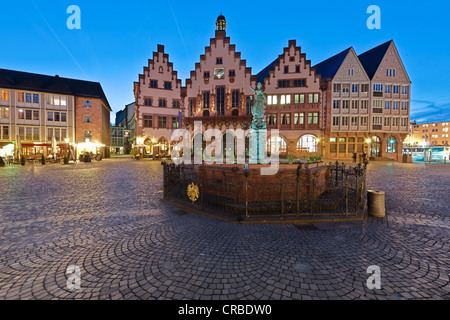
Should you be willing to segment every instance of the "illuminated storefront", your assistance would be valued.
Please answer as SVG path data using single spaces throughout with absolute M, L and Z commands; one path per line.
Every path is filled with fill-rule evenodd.
M 77 160 L 81 154 L 82 155 L 86 154 L 86 153 L 95 155 L 100 154 L 102 153 L 102 149 L 106 147 L 104 144 L 100 144 L 95 142 L 91 142 L 88 138 L 84 143 L 79 143 L 75 146 L 76 148 L 76 154 Z
M 0 157 L 6 158 L 13 157 L 14 155 L 15 145 L 11 143 L 9 144 L 7 144 L 2 147 L 0 145 Z

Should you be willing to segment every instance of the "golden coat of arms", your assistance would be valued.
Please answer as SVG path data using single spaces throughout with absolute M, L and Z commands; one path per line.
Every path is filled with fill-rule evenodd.
M 198 186 L 193 183 L 192 183 L 188 186 L 187 190 L 187 194 L 189 198 L 192 202 L 193 203 L 197 201 L 199 197 L 199 190 Z

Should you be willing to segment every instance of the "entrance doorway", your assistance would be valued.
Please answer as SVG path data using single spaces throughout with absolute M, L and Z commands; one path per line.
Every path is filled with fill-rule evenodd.
M 379 137 L 375 136 L 372 138 L 370 153 L 371 158 L 372 157 L 380 157 L 381 155 L 381 140 Z

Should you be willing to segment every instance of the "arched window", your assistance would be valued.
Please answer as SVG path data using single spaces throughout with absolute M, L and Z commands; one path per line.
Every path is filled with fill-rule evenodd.
M 299 140 L 297 144 L 297 151 L 307 153 L 316 153 L 318 152 L 318 148 L 317 137 L 313 135 L 303 135 Z
M 273 143 L 278 144 L 279 152 L 280 153 L 287 153 L 287 143 L 285 139 L 282 137 L 278 136 L 276 137 L 269 137 L 267 140 L 267 144 L 266 146 L 268 151 L 272 151 L 271 150 L 271 146 L 273 140 Z M 267 152 L 269 153 L 271 152 Z
M 164 138 L 162 138 L 160 139 L 158 144 L 160 145 L 161 151 L 167 151 L 168 149 L 168 143 L 166 139 Z
M 210 115 L 210 114 L 209 110 L 205 110 L 203 113 L 203 117 L 209 117 Z
M 228 132 L 223 135 L 222 140 L 223 152 L 222 154 L 224 158 L 229 157 L 232 155 L 236 156 L 237 154 L 237 148 L 236 137 L 232 134 Z M 230 146 L 226 145 L 230 142 Z
M 396 153 L 397 151 L 397 139 L 393 136 L 391 136 L 387 138 L 386 147 L 386 152 L 389 153 Z
M 192 149 L 194 153 L 197 153 L 202 154 L 203 152 L 206 148 L 206 140 L 202 133 L 197 133 L 192 140 Z
M 237 109 L 233 109 L 232 112 L 232 116 L 239 116 L 239 110 Z

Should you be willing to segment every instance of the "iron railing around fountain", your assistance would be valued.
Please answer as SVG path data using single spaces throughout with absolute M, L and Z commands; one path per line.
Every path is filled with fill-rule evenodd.
M 290 217 L 300 217 L 337 216 L 354 217 L 360 214 L 366 190 L 366 164 L 359 164 L 353 167 L 347 166 L 343 163 L 336 162 L 312 168 L 306 168 L 302 165 L 290 170 L 280 170 L 275 176 L 262 176 L 256 173 L 256 169 L 247 170 L 243 168 L 233 167 L 187 165 L 183 164 L 163 163 L 164 169 L 164 199 L 193 207 L 197 209 L 220 214 L 227 219 L 243 221 L 258 218 L 284 219 Z M 189 198 L 187 190 L 192 183 L 199 188 L 198 200 L 193 201 Z

